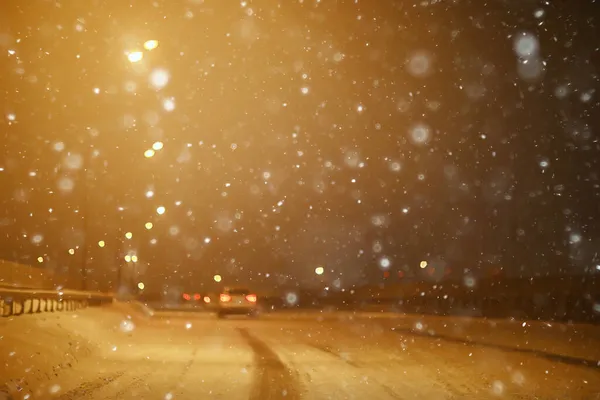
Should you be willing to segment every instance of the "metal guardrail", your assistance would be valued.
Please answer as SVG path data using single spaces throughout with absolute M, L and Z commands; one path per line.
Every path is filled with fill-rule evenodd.
M 0 316 L 3 317 L 34 313 L 65 311 L 71 311 L 89 306 L 98 306 L 103 304 L 112 303 L 114 297 L 112 293 L 91 292 L 71 290 L 58 290 L 27 288 L 4 285 L 0 285 Z

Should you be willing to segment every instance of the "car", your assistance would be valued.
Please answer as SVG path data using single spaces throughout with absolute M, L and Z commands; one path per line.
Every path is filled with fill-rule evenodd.
M 257 316 L 258 309 L 257 306 L 257 295 L 252 293 L 250 290 L 243 288 L 226 288 L 219 296 L 217 310 L 217 314 L 218 318 L 223 318 L 228 315 L 246 315 L 254 317 Z
M 180 306 L 183 306 L 185 308 L 191 308 L 195 309 L 202 308 L 206 308 L 208 302 L 206 301 L 207 296 L 198 291 L 190 290 L 186 290 L 181 293 L 181 297 Z

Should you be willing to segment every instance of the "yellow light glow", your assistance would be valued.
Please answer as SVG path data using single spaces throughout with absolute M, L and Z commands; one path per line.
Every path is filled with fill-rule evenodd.
M 126 232 L 125 235 L 126 238 L 128 239 L 132 239 L 132 232 Z
M 131 256 L 129 255 L 125 255 L 124 259 L 125 259 L 126 262 L 131 262 Z
M 158 41 L 156 40 L 149 40 L 144 43 L 144 48 L 149 51 L 157 48 L 158 46 Z
M 136 255 L 132 255 L 134 256 L 131 256 L 131 261 L 135 263 L 138 261 L 138 257 Z
M 140 51 L 135 51 L 127 54 L 127 56 L 128 60 L 132 63 L 136 63 L 142 60 L 143 58 L 143 53 Z
M 152 229 L 153 228 L 153 224 L 152 222 L 148 222 L 145 224 L 145 228 L 148 230 Z
M 71 249 L 68 250 L 68 252 L 71 256 L 72 255 L 75 253 L 75 250 L 71 248 Z
M 98 243 L 98 246 L 102 248 L 105 246 L 105 242 L 102 240 L 101 239 Z
M 155 151 L 161 150 L 164 146 L 164 144 L 162 142 L 158 141 L 152 145 L 153 150 L 157 150 Z
M 137 287 L 141 290 L 142 290 L 146 287 L 145 286 L 143 282 L 139 282 L 137 285 Z
M 213 278 L 215 282 L 221 282 L 222 278 L 221 276 L 217 274 L 216 276 L 215 274 Z
M 41 263 L 44 261 L 43 256 L 42 258 L 41 256 L 37 258 L 37 260 L 40 264 Z
M 162 215 L 164 214 L 166 210 L 164 206 L 159 206 L 156 210 L 157 214 Z
M 424 269 L 425 268 L 426 268 L 428 264 L 427 261 L 421 261 L 420 264 L 420 268 Z
M 322 275 L 324 272 L 324 268 L 319 266 L 320 267 L 315 268 L 315 273 L 318 275 Z
M 147 158 L 150 158 L 154 156 L 155 155 L 155 151 L 153 149 L 149 149 L 144 152 L 144 156 Z

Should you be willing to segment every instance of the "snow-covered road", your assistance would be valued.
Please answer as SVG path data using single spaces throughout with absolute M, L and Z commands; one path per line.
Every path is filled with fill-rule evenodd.
M 97 399 L 386 399 L 600 399 L 600 368 L 596 363 L 600 355 L 600 328 L 596 327 L 530 324 L 451 319 L 384 314 L 318 313 L 291 313 L 271 314 L 256 320 L 237 318 L 218 320 L 208 313 L 157 312 L 152 318 L 125 303 L 105 308 L 91 308 L 71 313 L 30 315 L 0 320 L 0 384 L 16 398 Z

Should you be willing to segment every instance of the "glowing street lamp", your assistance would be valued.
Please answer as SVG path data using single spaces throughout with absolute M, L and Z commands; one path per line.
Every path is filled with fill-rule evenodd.
M 136 63 L 141 61 L 143 58 L 143 53 L 140 51 L 136 51 L 132 52 L 129 52 L 127 55 L 128 60 L 132 63 Z
M 320 266 L 316 268 L 315 269 L 315 273 L 318 275 L 322 275 L 324 272 L 324 268 Z
M 213 280 L 214 278 L 214 281 L 218 283 L 219 282 L 221 282 L 222 278 L 221 276 L 217 274 L 218 275 L 214 275 Z
M 158 41 L 156 40 L 149 40 L 144 43 L 144 48 L 149 51 L 150 51 L 157 48 L 158 46 Z

